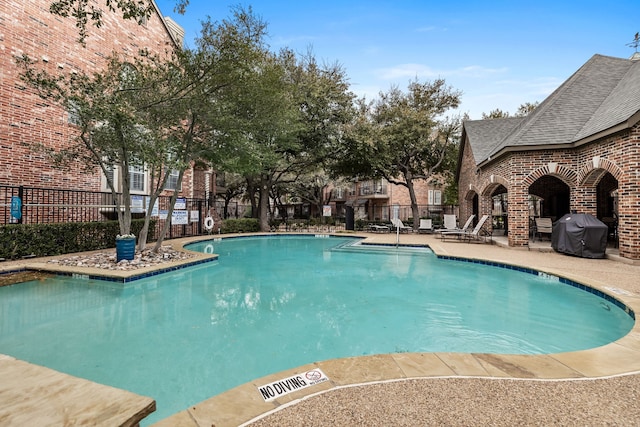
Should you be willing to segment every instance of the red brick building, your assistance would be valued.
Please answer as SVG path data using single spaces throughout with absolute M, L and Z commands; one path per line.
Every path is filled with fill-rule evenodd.
M 0 6 L 0 186 L 20 186 L 41 188 L 108 192 L 106 180 L 98 170 L 92 174 L 84 174 L 77 170 L 65 171 L 53 168 L 46 156 L 31 149 L 28 144 L 36 143 L 55 148 L 64 146 L 74 137 L 75 127 L 68 112 L 57 106 L 46 103 L 21 81 L 14 57 L 26 54 L 50 73 L 82 71 L 86 73 L 101 70 L 112 53 L 133 57 L 143 48 L 158 54 L 171 51 L 182 46 L 183 30 L 171 20 L 163 18 L 157 7 L 141 26 L 134 20 L 124 20 L 121 12 L 109 12 L 103 1 L 95 4 L 103 8 L 102 25 L 99 29 L 88 23 L 88 35 L 84 45 L 78 42 L 79 34 L 74 17 L 63 18 L 49 12 L 50 0 L 15 1 L 3 0 Z M 182 185 L 182 196 L 189 198 L 204 198 L 206 193 L 215 189 L 214 176 L 211 172 L 187 170 Z M 140 168 L 129 172 L 135 174 L 133 195 L 149 195 L 149 178 L 146 171 Z
M 332 203 L 334 211 L 339 217 L 344 216 L 344 210 L 345 206 L 353 207 L 356 219 L 387 222 L 393 217 L 394 205 L 399 207 L 399 217 L 402 221 L 406 221 L 413 216 L 410 197 L 408 189 L 404 186 L 390 183 L 384 179 L 378 179 L 355 182 L 346 187 L 332 189 Z M 437 178 L 430 181 L 420 180 L 414 181 L 414 189 L 419 208 L 420 217 L 427 218 L 441 216 L 445 208 L 452 208 L 444 206 L 444 186 Z
M 14 57 L 24 54 L 36 60 L 51 73 L 81 70 L 88 73 L 102 69 L 108 56 L 113 52 L 135 55 L 142 47 L 159 53 L 178 46 L 157 11 L 148 20 L 145 25 L 138 25 L 134 20 L 124 20 L 119 15 L 104 11 L 102 28 L 89 27 L 89 35 L 84 46 L 78 42 L 78 31 L 73 18 L 62 18 L 49 12 L 50 0 L 20 1 L 9 0 L 0 2 L 0 53 L 2 57 L 0 73 L 0 183 L 5 184 L 72 188 L 97 190 L 104 189 L 100 175 L 87 176 L 74 173 L 65 173 L 51 168 L 46 158 L 31 151 L 25 144 L 39 142 L 52 147 L 65 146 L 73 136 L 74 126 L 69 123 L 69 114 L 56 106 L 48 105 L 21 82 Z
M 461 216 L 492 214 L 496 225 L 497 199 L 506 201 L 506 219 L 509 245 L 517 247 L 528 246 L 534 217 L 541 216 L 557 219 L 570 212 L 591 214 L 608 224 L 619 244 L 620 256 L 633 260 L 640 260 L 640 62 L 635 54 L 632 60 L 595 55 L 543 102 L 528 117 L 473 121 L 464 122 L 457 172 Z

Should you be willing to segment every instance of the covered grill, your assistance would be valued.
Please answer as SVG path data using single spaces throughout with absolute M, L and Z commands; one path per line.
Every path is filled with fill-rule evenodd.
M 604 258 L 607 244 L 608 226 L 593 216 L 588 214 L 567 214 L 553 224 L 552 237 L 551 239 L 552 247 L 555 251 L 572 255 L 588 258 Z

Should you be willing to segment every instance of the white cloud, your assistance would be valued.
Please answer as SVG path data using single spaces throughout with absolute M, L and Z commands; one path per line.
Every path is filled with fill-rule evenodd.
M 529 102 L 533 103 L 542 101 L 548 96 L 562 83 L 562 79 L 547 77 L 545 78 L 519 79 L 506 79 L 487 82 L 481 86 L 474 85 L 469 82 L 467 87 L 460 87 L 463 91 L 461 112 L 467 112 L 472 119 L 480 119 L 482 113 L 488 113 L 496 108 L 514 115 L 521 104 Z
M 537 97 L 545 97 L 551 94 L 563 81 L 561 79 L 553 77 L 542 77 L 544 78 L 521 79 L 500 80 L 495 82 L 495 86 L 503 88 L 508 88 L 517 89 L 519 92 L 528 94 Z
M 416 77 L 421 78 L 427 78 L 440 75 L 428 66 L 421 64 L 400 64 L 393 67 L 385 68 L 381 68 L 374 71 L 374 73 L 379 79 L 386 80 L 395 80 L 401 78 L 412 78 Z
M 498 68 L 489 68 L 477 65 L 472 65 L 449 71 L 443 72 L 443 75 L 447 75 L 467 77 L 474 78 L 485 78 L 490 76 L 494 76 L 500 74 L 505 74 L 510 70 L 506 67 Z
M 359 75 L 360 79 L 352 79 L 351 90 L 359 96 L 364 96 L 368 99 L 376 99 L 380 91 L 386 92 L 391 86 L 396 85 L 402 89 L 406 88 L 408 82 L 416 78 L 420 80 L 432 80 L 436 78 L 442 78 L 455 89 L 462 92 L 461 105 L 458 111 L 468 113 L 474 119 L 479 119 L 482 113 L 487 113 L 496 108 L 514 114 L 520 105 L 529 102 L 538 102 L 543 100 L 550 94 L 562 83 L 561 79 L 553 77 L 539 77 L 523 75 L 513 75 L 514 71 L 509 67 L 487 67 L 479 65 L 467 65 L 455 68 L 435 68 L 425 64 L 417 63 L 402 63 L 390 67 L 370 69 Z
M 385 80 L 393 80 L 401 78 L 411 78 L 418 77 L 419 79 L 439 77 L 448 78 L 449 76 L 473 78 L 486 78 L 491 76 L 508 73 L 509 69 L 505 67 L 501 68 L 489 68 L 477 65 L 472 65 L 449 70 L 444 69 L 440 70 L 436 70 L 424 64 L 409 63 L 407 64 L 399 64 L 393 67 L 376 69 L 375 73 L 378 78 Z

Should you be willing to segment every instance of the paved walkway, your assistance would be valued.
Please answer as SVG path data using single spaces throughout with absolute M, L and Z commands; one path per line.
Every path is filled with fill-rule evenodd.
M 318 362 L 261 378 L 196 404 L 156 424 L 163 427 L 234 426 L 249 423 L 257 426 L 438 425 L 627 425 L 640 424 L 640 328 L 636 325 L 630 334 L 613 343 L 592 350 L 546 355 L 507 355 L 440 353 L 406 353 L 349 358 Z M 131 425 L 154 409 L 153 400 L 85 381 L 0 355 L 0 425 L 28 425 L 28 420 L 34 419 L 38 425 L 73 425 L 82 424 Z M 427 244 L 439 255 L 482 259 L 533 268 L 594 287 L 622 301 L 636 313 L 640 313 L 640 266 L 608 259 L 594 260 L 572 257 L 548 251 L 548 246 L 534 250 L 512 249 L 495 244 L 479 244 L 451 241 L 443 242 L 435 235 L 402 234 L 400 244 Z M 323 371 L 329 380 L 268 402 L 264 401 L 258 390 L 259 386 L 319 368 Z M 396 235 L 364 233 L 370 243 L 396 243 Z M 45 268 L 50 265 L 36 259 L 18 263 L 25 268 Z M 53 378 L 57 392 L 53 395 L 47 377 Z M 17 264 L 1 263 L 0 269 L 15 268 Z M 98 272 L 79 269 L 80 274 L 93 274 Z M 186 240 L 172 242 L 179 247 Z

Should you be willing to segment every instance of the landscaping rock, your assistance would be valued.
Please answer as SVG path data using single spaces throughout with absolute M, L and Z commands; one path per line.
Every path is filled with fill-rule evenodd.
M 193 257 L 192 254 L 176 250 L 169 246 L 162 246 L 156 254 L 150 250 L 146 249 L 141 253 L 137 252 L 133 261 L 123 260 L 116 264 L 116 257 L 115 250 L 106 250 L 102 252 L 97 252 L 77 255 L 71 255 L 66 257 L 49 260 L 48 263 L 64 266 L 97 268 L 108 270 L 121 270 L 128 271 L 176 261 L 189 259 Z

